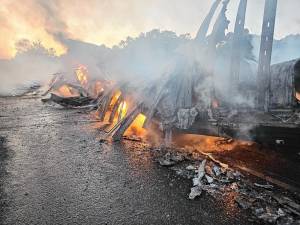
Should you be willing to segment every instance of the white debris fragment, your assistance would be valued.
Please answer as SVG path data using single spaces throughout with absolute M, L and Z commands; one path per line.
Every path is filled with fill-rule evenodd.
M 193 180 L 193 184 L 194 186 L 201 185 L 201 181 L 205 174 L 205 168 L 206 160 L 203 160 L 200 165 L 197 171 L 197 175 Z
M 163 157 L 158 159 L 158 163 L 159 161 L 160 165 L 165 166 L 172 166 L 179 162 L 181 162 L 185 160 L 184 156 L 182 154 L 176 153 L 172 153 L 172 155 L 169 151 L 168 153 L 163 156 Z
M 193 186 L 197 186 L 201 185 L 201 181 L 199 181 L 198 177 L 194 178 L 193 179 Z
M 207 175 L 205 175 L 205 177 L 207 181 L 209 184 L 213 183 L 214 179 L 211 177 Z
M 194 200 L 196 197 L 201 195 L 202 191 L 201 187 L 199 186 L 194 186 L 196 187 L 192 187 L 191 190 L 190 194 L 189 195 L 189 199 Z
M 215 174 L 217 177 L 221 175 L 221 171 L 219 167 L 215 165 L 213 166 L 213 170 Z
M 205 174 L 205 169 L 206 159 L 202 161 L 198 169 L 198 178 L 201 179 L 202 179 L 202 178 Z
M 279 208 L 277 212 L 278 216 L 282 217 L 286 216 L 286 213 L 282 210 L 284 209 Z
M 191 165 L 190 165 L 186 167 L 186 169 L 192 171 L 196 170 L 195 166 Z

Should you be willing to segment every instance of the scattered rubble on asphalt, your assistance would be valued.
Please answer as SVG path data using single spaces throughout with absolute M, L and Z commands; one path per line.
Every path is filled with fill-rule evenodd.
M 192 180 L 192 186 L 188 198 L 192 200 L 199 198 L 205 193 L 218 200 L 229 195 L 233 197 L 235 202 L 241 209 L 250 211 L 254 219 L 268 224 L 300 224 L 300 199 L 291 193 L 287 193 L 263 180 L 259 180 L 259 182 L 254 182 L 240 172 L 229 167 L 228 165 L 220 163 L 208 155 L 202 155 L 198 153 L 187 153 L 178 149 L 168 148 L 164 147 L 159 149 L 153 149 L 160 165 L 165 166 L 175 171 L 177 175 Z
M 167 153 L 162 157 L 158 159 L 158 163 L 159 161 L 160 165 L 165 166 L 172 166 L 178 163 L 179 162 L 181 162 L 185 160 L 184 156 L 182 155 L 170 152 Z

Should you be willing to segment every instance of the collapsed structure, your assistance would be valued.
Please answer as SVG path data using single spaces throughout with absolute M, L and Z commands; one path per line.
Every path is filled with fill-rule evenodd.
M 255 140 L 272 144 L 291 145 L 297 142 L 296 137 L 299 131 L 300 114 L 298 105 L 300 89 L 300 60 L 295 60 L 274 65 L 271 65 L 272 50 L 277 4 L 277 0 L 266 0 L 264 12 L 259 59 L 257 64 L 252 53 L 251 38 L 249 32 L 245 27 L 245 21 L 247 9 L 247 0 L 240 0 L 233 33 L 225 33 L 230 22 L 226 16 L 227 6 L 230 0 L 224 0 L 211 33 L 208 35 L 209 25 L 222 0 L 216 0 L 202 24 L 194 40 L 179 49 L 174 61 L 174 66 L 168 74 L 141 91 L 137 91 L 130 84 L 122 82 L 112 82 L 107 85 L 102 84 L 101 89 L 86 105 L 96 109 L 96 114 L 101 121 L 110 123 L 111 127 L 108 133 L 115 140 L 120 140 L 126 131 L 140 117 L 142 128 L 147 129 L 154 124 L 164 133 L 167 142 L 172 139 L 173 134 L 180 133 L 189 133 L 205 135 L 220 136 Z M 83 84 L 77 89 L 81 96 L 89 97 L 90 95 Z

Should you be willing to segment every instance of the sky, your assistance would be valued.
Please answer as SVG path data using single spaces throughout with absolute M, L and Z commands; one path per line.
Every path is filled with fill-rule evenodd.
M 8 59 L 14 57 L 16 53 L 16 43 L 22 39 L 26 39 L 30 41 L 41 41 L 46 48 L 53 48 L 58 55 L 64 54 L 67 50 L 65 46 L 60 42 L 58 37 L 70 38 L 99 45 L 103 44 L 109 47 L 117 44 L 122 40 L 129 36 L 134 37 L 138 36 L 141 32 L 146 32 L 153 29 L 170 30 L 180 34 L 190 33 L 194 37 L 202 21 L 210 8 L 214 0 L 95 0 L 0 0 L 0 59 Z M 277 20 L 275 30 L 275 37 L 279 39 L 289 34 L 293 34 L 300 33 L 300 13 L 298 13 L 300 6 L 300 0 L 278 0 L 278 7 Z M 251 33 L 259 34 L 261 30 L 264 4 L 264 0 L 248 0 L 248 7 L 246 21 L 246 27 L 249 28 Z M 229 4 L 227 15 L 231 22 L 229 30 L 233 29 L 236 14 L 239 0 L 231 0 Z

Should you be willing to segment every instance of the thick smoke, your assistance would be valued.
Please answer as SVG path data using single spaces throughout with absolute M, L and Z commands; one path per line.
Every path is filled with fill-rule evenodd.
M 16 47 L 18 51 L 16 57 L 10 60 L 0 60 L 0 72 L 1 76 L 0 91 L 0 95 L 7 95 L 16 94 L 21 87 L 28 86 L 35 82 L 43 83 L 47 82 L 54 73 L 60 72 L 73 77 L 74 70 L 78 65 L 82 64 L 87 67 L 92 78 L 100 78 L 134 82 L 135 80 L 137 87 L 140 83 L 151 82 L 160 79 L 163 75 L 174 72 L 175 66 L 177 71 L 179 65 L 185 66 L 182 60 L 183 57 L 189 64 L 197 65 L 201 63 L 201 55 L 195 46 L 189 35 L 183 35 L 179 36 L 170 31 L 165 31 L 153 30 L 146 33 L 142 33 L 136 38 L 128 38 L 112 48 L 90 44 L 61 37 L 57 38 L 68 48 L 68 52 L 61 56 L 55 56 L 53 50 L 46 50 L 41 43 L 31 43 L 27 40 L 23 40 L 16 43 Z M 292 35 L 280 40 L 274 40 L 273 59 L 273 63 L 282 62 L 300 57 L 300 35 Z M 223 75 L 218 76 L 218 84 L 226 90 L 229 76 L 223 71 L 228 71 L 228 63 L 223 63 L 224 59 L 230 58 L 230 49 L 226 44 L 220 48 L 217 68 L 215 73 Z M 250 66 L 247 70 L 256 73 L 259 45 L 259 37 L 250 35 L 252 39 L 254 60 L 250 60 L 243 64 L 243 68 Z M 251 76 L 244 72 L 242 78 L 246 81 L 251 80 Z M 203 80 L 202 85 L 207 86 L 207 80 Z
M 18 53 L 14 59 L 10 60 L 0 60 L 0 72 L 1 76 L 0 89 L 0 95 L 16 95 L 21 94 L 28 88 L 34 84 L 40 84 L 46 82 L 51 78 L 51 74 L 53 74 L 61 70 L 63 66 L 59 58 L 53 55 L 52 51 L 46 50 L 40 43 L 36 43 L 30 44 L 28 41 L 24 40 L 18 43 Z
M 68 48 L 68 52 L 61 56 L 55 56 L 54 51 L 45 49 L 42 43 L 31 43 L 27 40 L 23 40 L 17 43 L 18 52 L 15 58 L 8 60 L 0 60 L 0 71 L 1 77 L 0 94 L 5 95 L 16 94 L 22 86 L 27 86 L 35 82 L 43 84 L 49 80 L 52 74 L 61 73 L 70 78 L 74 77 L 74 70 L 79 65 L 84 65 L 88 68 L 90 79 L 105 79 L 123 82 L 132 82 L 136 85 L 148 83 L 158 79 L 171 61 L 177 48 L 185 43 L 190 41 L 190 37 L 186 35 L 177 36 L 174 32 L 166 31 L 153 30 L 149 32 L 140 34 L 138 38 L 128 38 L 117 46 L 110 48 L 95 45 L 60 37 L 60 41 Z

